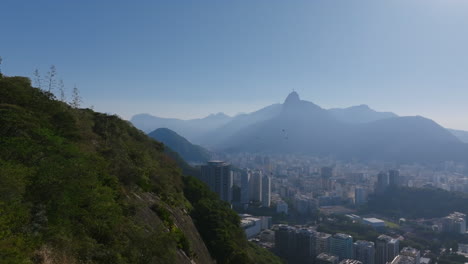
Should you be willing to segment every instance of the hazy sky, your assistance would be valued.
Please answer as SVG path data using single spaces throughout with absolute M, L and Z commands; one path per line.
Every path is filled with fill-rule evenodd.
M 424 115 L 448 127 L 468 130 L 468 0 L 329 0 L 283 1 L 268 0 L 208 1 L 82 1 L 2 0 L 0 4 L 0 55 L 5 59 L 1 69 L 8 75 L 31 75 L 36 67 L 45 74 L 50 64 L 55 64 L 68 89 L 76 84 L 80 90 L 86 106 L 93 105 L 97 111 L 116 113 L 127 119 L 138 113 L 148 113 L 165 117 L 194 118 L 221 111 L 231 115 L 240 112 L 248 112 L 273 103 L 281 102 L 293 88 L 305 99 L 327 108 L 366 104 L 377 110 L 394 112 L 401 115 Z

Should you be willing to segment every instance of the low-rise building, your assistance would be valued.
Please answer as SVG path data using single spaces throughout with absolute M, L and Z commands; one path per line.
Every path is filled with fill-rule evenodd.
M 462 213 L 456 212 L 455 212 L 444 218 L 442 220 L 442 230 L 443 232 L 465 234 L 466 232 L 466 215 Z
M 391 264 L 415 264 L 416 262 L 415 258 L 408 256 L 401 255 L 397 255 L 390 263 Z
M 262 228 L 262 221 L 260 218 L 252 217 L 246 217 L 241 219 L 241 225 L 244 230 L 246 234 L 247 238 L 251 238 L 257 235 L 261 232 Z
M 339 264 L 364 264 L 361 261 L 353 259 L 345 259 L 341 261 L 340 260 Z
M 414 248 L 409 247 L 405 247 L 400 251 L 400 255 L 407 256 L 411 257 L 415 259 L 415 264 L 420 264 L 420 251 Z
M 362 221 L 363 223 L 371 226 L 376 229 L 381 229 L 385 228 L 385 221 L 382 220 L 377 218 L 363 218 Z
M 316 264 L 337 264 L 339 263 L 339 259 L 338 256 L 335 256 L 331 254 L 327 253 L 320 253 L 316 258 Z
M 467 254 L 468 256 L 468 244 L 463 244 L 459 243 L 458 245 L 458 249 L 457 253 L 460 254 Z

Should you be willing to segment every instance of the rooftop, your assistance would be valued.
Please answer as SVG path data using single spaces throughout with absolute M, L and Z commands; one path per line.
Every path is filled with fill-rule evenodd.
M 377 240 L 386 241 L 387 243 L 391 241 L 393 238 L 389 236 L 385 235 L 380 235 L 377 239 Z
M 409 247 L 405 247 L 399 252 L 403 255 L 416 256 L 420 253 L 419 250 L 418 250 L 414 248 Z
M 338 259 L 338 257 L 334 255 L 326 253 L 322 253 L 317 256 L 317 259 L 333 262 L 334 260 Z
M 356 240 L 358 241 L 354 242 L 355 245 L 359 245 L 368 246 L 374 247 L 374 242 L 363 240 Z
M 351 259 L 345 259 L 341 261 L 340 260 L 339 264 L 362 264 L 362 262 L 357 260 Z
M 363 218 L 363 220 L 368 222 L 377 224 L 378 223 L 384 223 L 386 222 L 382 220 L 377 218 Z
M 337 234 L 333 235 L 334 238 L 343 239 L 352 239 L 352 236 L 346 234 L 340 233 L 335 233 Z
M 408 256 L 398 255 L 398 256 L 394 258 L 394 260 L 389 264 L 414 264 L 415 262 L 415 258 Z

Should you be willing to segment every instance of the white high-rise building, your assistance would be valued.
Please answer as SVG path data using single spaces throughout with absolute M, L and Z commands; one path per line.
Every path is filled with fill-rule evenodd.
M 271 205 L 271 179 L 268 175 L 264 175 L 262 178 L 262 205 L 265 207 L 270 207 Z
M 250 171 L 246 171 L 248 172 L 244 172 L 241 176 L 241 203 L 244 204 L 248 204 L 250 201 L 250 183 L 251 175 Z
M 261 171 L 257 170 L 252 172 L 250 178 L 250 185 L 249 189 L 250 193 L 250 200 L 254 202 L 261 202 L 262 200 L 262 176 L 263 176 Z

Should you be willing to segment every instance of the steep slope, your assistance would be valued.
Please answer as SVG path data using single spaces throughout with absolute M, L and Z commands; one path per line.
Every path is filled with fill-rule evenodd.
M 463 142 L 468 143 L 468 131 L 459 130 L 449 129 L 447 130 L 454 135 L 460 140 Z
M 348 123 L 365 123 L 389 118 L 398 117 L 397 115 L 391 112 L 379 112 L 372 109 L 366 105 L 360 105 L 358 106 L 354 106 L 346 108 L 334 108 L 327 110 L 338 120 Z
M 222 113 L 210 115 L 204 118 L 197 119 L 185 120 L 169 118 L 162 118 L 154 116 L 147 114 L 141 114 L 133 116 L 130 121 L 134 126 L 143 131 L 147 133 L 155 130 L 159 128 L 168 128 L 183 136 L 191 141 L 196 142 L 193 140 L 208 132 L 218 128 L 227 123 L 232 119 L 228 116 Z
M 214 263 L 211 256 L 215 257 L 218 263 L 233 263 L 228 260 L 244 256 L 245 263 L 261 263 L 263 259 L 254 259 L 237 217 L 230 220 L 229 230 L 224 230 L 225 225 L 219 225 L 217 230 L 208 229 L 206 223 L 192 220 L 192 216 L 199 217 L 196 213 L 201 204 L 192 204 L 184 197 L 188 189 L 184 183 L 185 179 L 173 158 L 166 155 L 162 144 L 151 139 L 142 132 L 117 117 L 94 112 L 86 109 L 76 109 L 54 99 L 53 95 L 32 87 L 29 79 L 20 77 L 0 77 L 0 263 Z M 233 214 L 232 210 L 218 198 L 207 192 L 200 196 L 199 200 L 205 200 L 205 195 L 218 207 L 205 206 L 205 213 Z M 221 256 L 216 255 L 217 251 L 207 249 L 204 238 L 211 232 L 220 232 L 230 239 L 218 244 L 218 249 L 227 253 Z M 259 248 L 269 258 L 277 259 Z M 231 232 L 236 232 L 241 236 L 234 237 Z M 229 251 L 235 245 L 236 251 Z
M 171 149 L 179 154 L 186 162 L 191 163 L 204 163 L 208 161 L 211 157 L 211 153 L 205 149 L 200 146 L 192 144 L 186 139 L 179 135 L 175 132 L 169 129 L 165 128 L 160 128 L 148 134 L 148 136 L 161 142 L 168 146 Z
M 319 155 L 328 155 L 345 159 L 381 160 L 407 162 L 429 162 L 450 160 L 467 161 L 468 145 L 464 144 L 446 130 L 433 121 L 422 117 L 401 117 L 387 118 L 375 121 L 359 123 L 360 122 L 351 123 L 338 120 L 334 114 L 310 102 L 300 100 L 298 93 L 291 93 L 286 99 L 279 114 L 271 119 L 251 125 L 241 130 L 218 145 L 217 149 L 236 152 L 250 151 L 249 152 L 297 153 Z
M 450 160 L 467 161 L 465 154 L 468 153 L 468 147 L 447 131 L 447 130 L 431 120 L 420 116 L 404 117 L 385 119 L 359 125 L 352 136 L 352 144 L 348 144 L 349 147 L 347 155 L 360 158 L 388 160 L 405 162 L 406 161 L 432 162 Z
M 86 110 L 74 109 L 63 103 L 53 100 L 53 95 L 31 87 L 28 78 L 0 78 L 0 170 L 1 202 L 0 227 L 0 262 L 41 263 L 47 261 L 59 263 L 167 263 L 213 262 L 196 229 L 192 226 L 177 225 L 174 219 L 191 223 L 191 217 L 183 212 L 188 205 L 183 193 L 182 176 L 176 166 L 163 152 L 163 145 L 150 139 L 145 135 L 118 118 Z M 170 208 L 171 212 L 164 218 L 151 208 Z M 153 200 L 144 198 L 153 196 Z M 192 254 L 197 249 L 197 256 Z

